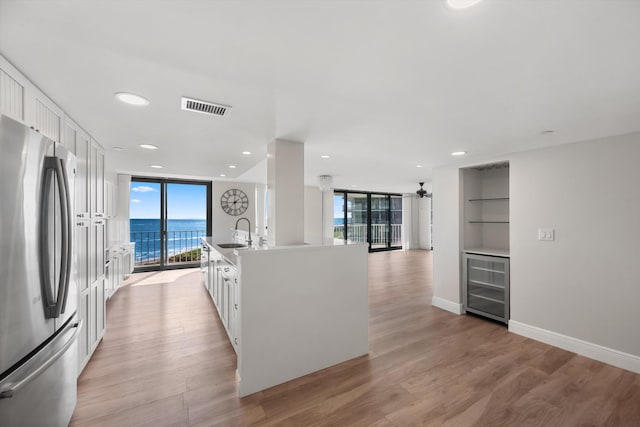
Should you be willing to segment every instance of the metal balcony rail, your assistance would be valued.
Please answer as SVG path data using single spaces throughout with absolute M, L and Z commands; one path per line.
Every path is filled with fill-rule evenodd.
M 136 243 L 135 260 L 135 266 L 160 265 L 161 249 L 164 244 L 165 254 L 165 259 L 164 264 L 168 265 L 200 262 L 201 248 L 201 237 L 206 237 L 206 231 L 197 230 L 166 231 L 166 239 L 162 240 L 160 231 L 145 231 L 131 232 L 131 241 Z
M 387 224 L 371 224 L 371 246 L 386 246 L 388 237 L 389 225 Z M 358 242 L 367 243 L 367 224 L 348 224 L 347 226 L 348 242 Z M 402 224 L 391 224 L 391 246 L 399 246 L 402 244 L 401 235 Z M 334 238 L 339 239 L 344 239 L 344 225 L 334 225 Z

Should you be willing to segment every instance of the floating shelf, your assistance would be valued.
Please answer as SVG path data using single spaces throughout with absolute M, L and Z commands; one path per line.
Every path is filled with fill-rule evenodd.
M 509 197 L 504 197 L 502 198 L 475 198 L 467 200 L 470 202 L 485 201 L 500 201 L 509 200 Z
M 482 224 L 486 223 L 501 224 L 509 224 L 509 221 L 468 221 L 469 223 L 474 224 Z

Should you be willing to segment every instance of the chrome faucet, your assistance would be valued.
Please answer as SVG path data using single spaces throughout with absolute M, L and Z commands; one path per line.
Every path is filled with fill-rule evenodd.
M 238 229 L 238 225 L 241 220 L 246 220 L 248 224 L 248 229 L 249 237 L 247 241 L 246 241 L 250 247 L 252 246 L 251 231 L 251 224 L 249 219 L 245 217 L 241 217 L 236 221 L 235 228 L 236 232 Z

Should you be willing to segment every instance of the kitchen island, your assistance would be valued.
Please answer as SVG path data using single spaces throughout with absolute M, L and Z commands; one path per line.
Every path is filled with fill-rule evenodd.
M 241 397 L 368 353 L 368 291 L 367 287 L 368 253 L 366 244 L 332 245 L 320 246 L 304 245 L 264 248 L 221 248 L 214 237 L 203 238 L 203 246 L 209 249 L 209 263 L 204 275 L 205 283 L 237 354 L 237 375 L 239 382 L 239 393 Z

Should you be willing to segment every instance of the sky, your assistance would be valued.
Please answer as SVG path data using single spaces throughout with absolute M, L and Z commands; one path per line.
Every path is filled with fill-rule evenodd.
M 186 184 L 175 184 L 171 183 L 167 185 L 168 219 L 206 219 L 206 186 L 202 185 Z M 138 182 L 132 180 L 130 194 L 130 218 L 134 219 L 145 218 L 160 218 L 160 209 L 161 187 L 160 183 Z

